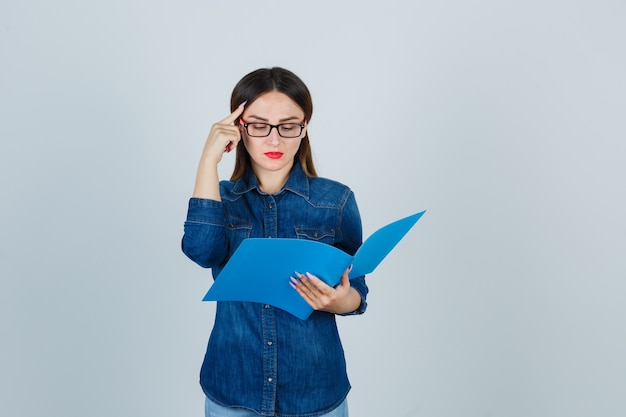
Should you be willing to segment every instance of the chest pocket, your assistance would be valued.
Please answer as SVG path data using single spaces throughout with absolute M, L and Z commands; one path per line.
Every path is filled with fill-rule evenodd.
M 333 229 L 308 228 L 302 227 L 296 227 L 295 229 L 296 235 L 298 239 L 312 240 L 327 244 L 333 245 L 335 242 L 335 230 Z
M 245 239 L 250 237 L 251 232 L 252 228 L 252 224 L 244 224 L 240 223 L 228 222 L 226 225 L 228 240 L 229 249 L 229 253 L 232 254 L 243 241 Z

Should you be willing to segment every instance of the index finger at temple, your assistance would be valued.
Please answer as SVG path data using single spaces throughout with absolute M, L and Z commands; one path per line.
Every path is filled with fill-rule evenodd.
M 233 124 L 242 114 L 244 110 L 245 102 L 239 105 L 231 114 L 221 121 L 220 120 L 219 124 Z

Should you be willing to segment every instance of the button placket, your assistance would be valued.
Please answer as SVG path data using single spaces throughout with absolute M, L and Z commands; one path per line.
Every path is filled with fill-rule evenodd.
M 263 394 L 262 409 L 264 413 L 272 414 L 275 412 L 277 389 L 276 379 L 277 371 L 277 357 L 275 309 L 266 303 L 261 310 L 262 314 L 263 338 Z M 278 225 L 276 201 L 272 195 L 265 196 L 264 217 L 264 238 L 273 238 L 278 237 L 277 225 Z
M 264 412 L 274 413 L 275 409 L 277 389 L 276 383 L 277 365 L 276 333 L 275 311 L 269 304 L 264 304 L 261 309 L 262 321 L 262 334 L 264 342 L 263 351 L 263 373 L 264 377 L 263 388 L 263 396 L 262 407 Z
M 267 195 L 265 198 L 264 223 L 264 233 L 266 238 L 273 238 L 277 237 L 277 208 L 275 198 L 271 195 Z

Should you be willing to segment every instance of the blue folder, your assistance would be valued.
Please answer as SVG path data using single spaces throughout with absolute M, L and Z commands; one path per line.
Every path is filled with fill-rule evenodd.
M 363 243 L 354 256 L 352 256 L 333 246 L 315 241 L 295 239 L 279 239 L 253 238 L 245 239 L 236 250 L 203 299 L 203 301 L 247 301 L 269 304 L 287 311 L 305 321 L 314 309 L 290 286 L 290 278 L 297 271 L 302 273 L 309 272 L 333 287 L 339 284 L 341 276 L 352 263 L 352 269 L 348 277 L 353 278 L 371 273 L 415 224 L 426 211 L 423 211 L 391 223 L 377 230 Z

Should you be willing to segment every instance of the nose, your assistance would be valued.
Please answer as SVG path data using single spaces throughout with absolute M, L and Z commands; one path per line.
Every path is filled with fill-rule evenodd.
M 274 126 L 271 127 L 270 133 L 267 139 L 272 145 L 278 145 L 280 142 L 280 137 L 278 133 L 278 128 Z

